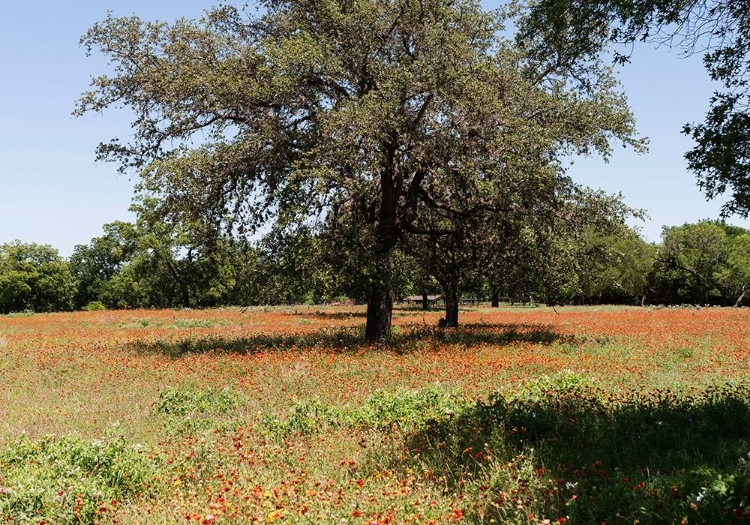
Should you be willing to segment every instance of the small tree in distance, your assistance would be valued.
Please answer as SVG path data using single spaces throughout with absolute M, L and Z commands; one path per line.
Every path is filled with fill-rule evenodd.
M 50 246 L 17 241 L 0 245 L 0 314 L 25 311 L 46 312 L 71 310 L 76 289 L 76 280 L 67 262 L 59 255 L 58 251 Z

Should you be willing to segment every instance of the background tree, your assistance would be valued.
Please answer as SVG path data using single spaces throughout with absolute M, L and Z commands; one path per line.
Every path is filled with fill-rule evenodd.
M 134 307 L 214 306 L 227 303 L 232 297 L 239 301 L 239 290 L 234 290 L 239 273 L 248 273 L 244 266 L 248 261 L 247 253 L 240 253 L 239 246 L 217 232 L 212 236 L 198 225 L 160 212 L 154 199 L 143 198 L 136 201 L 130 209 L 138 215 L 135 223 L 117 221 L 104 226 L 104 235 L 93 239 L 89 244 L 76 246 L 70 260 L 71 267 L 79 282 L 75 304 L 79 309 L 92 301 L 99 301 L 109 308 Z
M 480 290 L 485 276 L 492 272 L 493 268 L 506 266 L 508 260 L 518 253 L 518 246 L 522 241 L 523 229 L 533 221 L 554 220 L 554 214 L 548 212 L 559 204 L 559 191 L 566 183 L 566 179 L 557 176 L 557 165 L 541 162 L 539 168 L 525 166 L 524 171 L 527 176 L 523 182 L 524 188 L 512 187 L 510 177 L 506 187 L 478 186 L 472 198 L 462 198 L 457 200 L 449 210 L 426 210 L 423 216 L 431 222 L 428 235 L 419 236 L 410 243 L 410 249 L 420 263 L 441 284 L 445 305 L 445 327 L 458 327 L 459 298 L 461 293 Z M 524 261 L 515 260 L 527 275 L 542 271 L 541 265 L 536 265 L 532 261 L 545 261 L 544 257 L 536 258 L 526 252 Z M 483 206 L 477 210 L 477 202 L 482 202 Z
M 656 246 L 645 241 L 638 232 L 622 223 L 609 232 L 604 232 L 591 228 L 585 232 L 583 265 L 580 272 L 581 292 L 581 299 L 583 303 L 632 304 L 645 304 L 648 294 L 648 276 L 652 269 L 656 252 Z
M 742 305 L 746 298 L 750 284 L 750 232 L 743 229 L 736 229 L 732 228 L 733 232 L 729 236 L 730 245 L 727 260 L 727 267 L 719 271 L 716 276 L 720 284 L 721 288 L 725 291 L 726 303 L 738 307 Z
M 488 277 L 495 283 L 495 287 L 535 296 L 548 304 L 561 304 L 570 297 L 581 293 L 580 286 L 591 265 L 587 264 L 590 258 L 585 231 L 596 230 L 602 234 L 622 232 L 625 218 L 642 213 L 626 206 L 619 197 L 576 186 L 568 177 L 541 178 L 544 183 L 527 193 L 507 189 L 504 206 L 484 213 L 472 213 L 452 225 L 444 221 L 440 225 L 445 233 L 425 237 L 414 249 L 418 259 L 443 287 L 446 310 L 445 323 L 448 328 L 458 326 L 459 295 L 468 291 L 478 292 Z
M 178 306 L 186 308 L 196 306 L 213 306 L 225 303 L 236 283 L 236 274 L 240 261 L 232 251 L 232 242 L 210 225 L 179 214 L 170 213 L 153 198 L 141 197 L 130 207 L 137 215 L 136 225 L 137 243 L 128 271 L 138 283 L 142 293 L 151 306 Z
M 77 283 L 67 263 L 52 246 L 31 243 L 27 244 L 16 241 L 11 243 L 0 245 L 0 313 L 20 312 L 28 310 L 38 312 L 64 311 L 72 309 Z
M 725 271 L 730 250 L 726 230 L 718 223 L 707 220 L 694 224 L 685 224 L 681 226 L 665 227 L 662 234 L 662 244 L 657 253 L 652 278 L 658 296 L 667 304 L 720 304 L 724 301 L 718 275 Z
M 81 96 L 77 114 L 123 105 L 135 111 L 133 143 L 112 142 L 100 145 L 98 156 L 142 173 L 141 191 L 158 196 L 163 207 L 195 222 L 243 235 L 273 220 L 283 227 L 346 213 L 369 249 L 367 280 L 367 339 L 389 335 L 399 249 L 406 235 L 431 235 L 431 224 L 423 219 L 425 210 L 450 211 L 456 203 L 467 199 L 476 210 L 491 204 L 478 199 L 488 188 L 517 187 L 536 173 L 523 169 L 524 164 L 554 163 L 556 154 L 565 148 L 582 153 L 594 150 L 607 154 L 612 136 L 637 147 L 631 115 L 606 69 L 592 66 L 589 80 L 581 85 L 556 55 L 533 57 L 502 38 L 503 24 L 514 12 L 486 13 L 475 0 L 331 0 L 261 1 L 262 17 L 230 7 L 213 8 L 199 21 L 181 20 L 173 25 L 110 17 L 90 29 L 81 41 L 89 49 L 100 49 L 113 64 L 113 74 L 94 78 L 92 91 Z
M 730 197 L 723 207 L 723 216 L 735 213 L 747 218 L 750 211 L 750 102 L 748 87 L 750 68 L 750 10 L 745 0 L 615 0 L 572 2 L 561 0 L 540 0 L 534 6 L 519 32 L 519 41 L 541 56 L 565 50 L 561 55 L 565 66 L 585 75 L 593 59 L 601 54 L 611 42 L 629 44 L 642 40 L 678 47 L 686 54 L 704 52 L 704 64 L 711 79 L 722 84 L 722 89 L 712 95 L 704 122 L 686 124 L 682 131 L 693 138 L 697 144 L 686 155 L 689 169 L 696 174 L 699 186 L 710 199 L 726 194 Z M 620 51 L 614 50 L 615 60 L 626 62 L 630 53 Z
M 91 302 L 97 301 L 112 309 L 125 304 L 111 288 L 113 278 L 120 274 L 124 266 L 130 262 L 137 247 L 137 236 L 135 225 L 121 221 L 116 221 L 103 226 L 104 235 L 91 239 L 88 245 L 76 245 L 69 260 L 71 270 L 78 281 L 78 285 L 74 300 L 74 308 L 81 309 Z
M 320 304 L 342 295 L 346 285 L 341 275 L 341 266 L 336 264 L 326 251 L 326 242 L 321 236 L 308 229 L 305 231 L 299 230 L 292 232 L 281 230 L 273 231 L 265 236 L 258 245 L 259 255 L 258 264 L 259 274 L 257 278 L 261 289 L 260 300 L 266 304 Z
M 631 217 L 642 218 L 644 212 L 627 207 L 620 195 L 609 195 L 604 192 L 580 187 L 569 183 L 560 190 L 559 205 L 546 212 L 552 217 L 545 220 L 537 216 L 532 224 L 532 233 L 526 237 L 531 246 L 526 251 L 532 251 L 536 245 L 536 255 L 544 259 L 536 263 L 540 269 L 535 279 L 526 286 L 537 291 L 548 305 L 564 304 L 574 297 L 581 295 L 595 256 L 590 249 L 588 232 L 595 231 L 602 235 L 612 235 L 622 231 L 625 227 L 625 220 Z

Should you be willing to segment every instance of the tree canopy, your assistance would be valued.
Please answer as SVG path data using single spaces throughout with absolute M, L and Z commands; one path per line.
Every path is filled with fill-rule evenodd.
M 52 246 L 17 241 L 0 245 L 0 313 L 20 312 L 24 311 L 47 312 L 72 309 L 76 285 L 76 281 L 66 262 Z
M 514 7 L 486 13 L 475 0 L 264 0 L 258 12 L 223 6 L 208 10 L 202 19 L 163 23 L 111 16 L 91 28 L 81 40 L 89 51 L 98 50 L 111 60 L 112 72 L 92 79 L 92 89 L 80 98 L 77 114 L 123 106 L 134 112 L 133 135 L 128 143 L 115 139 L 99 146 L 99 157 L 141 174 L 140 191 L 158 198 L 163 218 L 189 223 L 209 238 L 220 230 L 236 236 L 249 235 L 272 223 L 282 229 L 347 227 L 356 237 L 368 307 L 366 338 L 375 339 L 389 335 L 399 250 L 409 237 L 455 235 L 470 218 L 489 217 L 501 224 L 523 207 L 540 210 L 547 207 L 561 177 L 560 156 L 570 152 L 609 154 L 612 138 L 640 149 L 644 143 L 635 136 L 633 119 L 610 73 L 596 59 L 589 62 L 585 80 L 566 65 L 567 48 L 541 57 L 505 38 L 505 27 L 519 14 Z
M 566 48 L 565 61 L 572 69 L 581 72 L 612 43 L 632 44 L 639 40 L 655 42 L 680 49 L 685 54 L 702 52 L 705 67 L 711 79 L 720 83 L 722 87 L 711 96 L 704 123 L 686 123 L 682 131 L 695 141 L 695 146 L 685 154 L 689 169 L 697 176 L 698 185 L 709 199 L 725 196 L 730 197 L 721 210 L 724 217 L 734 213 L 746 218 L 750 212 L 750 100 L 748 90 L 750 78 L 750 10 L 745 0 L 617 0 L 570 2 L 563 0 L 540 0 L 525 20 L 518 38 L 540 55 Z M 613 51 L 616 61 L 627 62 L 631 53 L 616 47 Z
M 658 250 L 650 280 L 654 289 L 654 295 L 667 304 L 715 304 L 741 306 L 747 287 L 750 282 L 750 233 L 746 230 L 715 221 L 702 221 L 697 223 L 679 226 L 665 227 L 662 234 L 662 244 Z

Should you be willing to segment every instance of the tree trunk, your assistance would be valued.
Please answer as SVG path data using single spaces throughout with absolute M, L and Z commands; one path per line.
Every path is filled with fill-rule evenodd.
M 742 287 L 740 296 L 737 299 L 734 305 L 734 307 L 739 307 L 741 304 L 746 292 L 746 287 L 744 284 Z
M 428 310 L 429 308 L 429 304 L 428 295 L 426 291 L 422 291 L 422 309 L 424 310 Z
M 179 287 L 181 306 L 184 308 L 190 308 L 190 293 L 188 285 L 177 270 L 173 262 L 169 258 L 165 257 L 165 261 L 169 272 Z
M 378 211 L 375 232 L 374 258 L 376 265 L 376 270 L 368 299 L 367 316 L 365 335 L 366 341 L 380 341 L 389 337 L 391 332 L 392 312 L 395 295 L 392 284 L 394 272 L 393 253 L 399 239 L 399 229 L 397 221 L 398 194 L 394 183 L 393 162 L 389 162 L 380 174 L 380 207 Z M 388 146 L 389 155 L 392 159 L 396 147 L 395 141 Z
M 392 313 L 394 298 L 394 293 L 389 290 L 383 290 L 381 287 L 374 285 L 368 298 L 367 319 L 365 334 L 366 341 L 380 341 L 389 337 L 391 331 Z
M 491 303 L 492 308 L 499 308 L 499 291 L 493 291 L 491 300 L 492 304 Z
M 181 296 L 182 308 L 191 308 L 190 298 L 189 287 L 181 281 L 180 286 Z
M 454 328 L 458 327 L 458 314 L 459 308 L 457 290 L 453 287 L 446 287 L 444 291 L 445 295 L 445 327 L 450 328 Z

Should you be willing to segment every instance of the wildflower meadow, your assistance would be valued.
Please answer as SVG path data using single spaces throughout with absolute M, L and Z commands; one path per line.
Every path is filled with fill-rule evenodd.
M 222 524 L 227 523 L 388 524 L 548 524 L 749 523 L 750 517 L 750 310 L 719 308 L 465 308 L 459 329 L 438 329 L 439 311 L 395 310 L 393 335 L 387 343 L 364 344 L 364 309 L 356 306 L 303 307 L 200 310 L 134 310 L 0 316 L 0 519 L 7 523 L 70 524 Z

